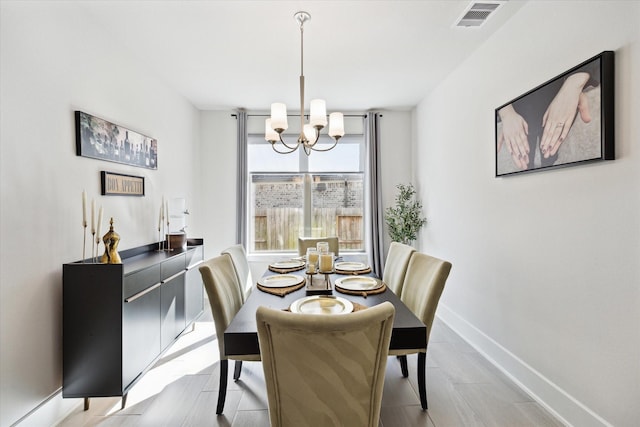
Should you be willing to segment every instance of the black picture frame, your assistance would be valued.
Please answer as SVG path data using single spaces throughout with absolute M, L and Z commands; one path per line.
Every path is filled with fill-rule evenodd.
M 86 157 L 134 166 L 149 169 L 157 169 L 158 165 L 157 156 L 157 140 L 121 126 L 81 111 L 75 111 L 76 137 L 76 155 Z
M 495 109 L 495 177 L 577 165 L 590 162 L 615 159 L 614 140 L 614 51 L 604 51 Z
M 134 196 L 141 197 L 145 195 L 145 181 L 144 177 L 140 176 L 129 175 L 105 171 L 101 171 L 101 195 Z

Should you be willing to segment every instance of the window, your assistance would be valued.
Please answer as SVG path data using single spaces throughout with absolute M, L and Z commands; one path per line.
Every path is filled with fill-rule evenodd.
M 356 132 L 350 132 L 338 141 L 338 146 L 327 152 L 313 152 L 308 157 L 301 148 L 294 153 L 284 155 L 274 152 L 269 143 L 265 141 L 262 133 L 249 133 L 247 154 L 248 188 L 247 244 L 249 253 L 296 252 L 300 236 L 316 237 L 339 236 L 340 252 L 359 252 L 365 249 L 364 227 L 365 149 L 362 117 L 357 117 Z M 334 140 L 323 134 L 319 143 L 328 147 Z M 295 139 L 295 131 L 285 136 L 285 141 Z M 260 117 L 263 129 L 264 117 Z M 261 129 L 255 125 L 248 128 Z

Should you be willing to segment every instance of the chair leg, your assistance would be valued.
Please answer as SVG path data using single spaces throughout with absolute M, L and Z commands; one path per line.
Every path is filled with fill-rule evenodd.
M 242 367 L 242 361 L 240 360 L 236 360 L 234 366 L 234 381 L 236 381 L 240 378 Z
M 398 355 L 397 358 L 400 364 L 402 375 L 405 378 L 409 377 L 408 376 L 407 356 L 405 355 Z
M 417 372 L 418 370 L 418 385 L 421 404 L 423 410 L 428 410 L 426 391 L 426 352 L 419 352 L 418 355 Z
M 217 405 L 216 414 L 222 414 L 226 398 L 227 381 L 228 373 L 228 361 L 229 360 L 225 359 L 220 361 L 220 373 L 219 390 L 218 401 Z

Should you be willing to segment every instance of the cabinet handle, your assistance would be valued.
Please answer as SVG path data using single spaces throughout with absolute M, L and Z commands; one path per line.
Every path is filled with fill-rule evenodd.
M 152 291 L 162 285 L 162 281 L 157 283 L 137 293 L 130 297 L 125 299 L 125 303 L 128 303 L 133 301 Z
M 183 270 L 161 281 L 162 284 L 166 283 L 172 280 L 181 275 L 185 274 L 185 271 L 187 270 Z
M 188 271 L 193 269 L 197 267 L 201 264 L 204 263 L 204 260 L 201 260 L 196 263 L 188 267 L 187 268 L 186 270 Z

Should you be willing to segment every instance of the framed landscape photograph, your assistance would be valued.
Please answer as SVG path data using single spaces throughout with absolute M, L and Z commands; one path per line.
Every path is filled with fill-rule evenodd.
M 75 114 L 76 132 L 76 154 L 80 156 L 103 160 L 151 169 L 157 169 L 157 140 L 91 115 L 77 110 Z
M 495 111 L 495 137 L 496 177 L 520 173 L 575 165 L 589 162 L 614 159 L 614 51 L 605 51 L 499 107 Z

